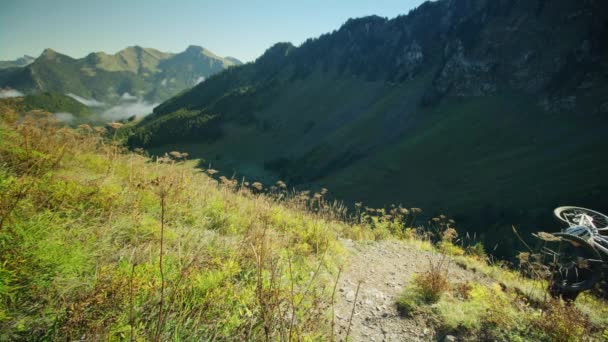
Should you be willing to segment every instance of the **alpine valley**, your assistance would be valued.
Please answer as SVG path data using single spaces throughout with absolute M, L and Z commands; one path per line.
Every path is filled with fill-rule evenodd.
M 527 0 L 257 1 L 90 1 L 6 1 L 0 7 L 3 60 L 52 45 L 73 53 L 137 41 L 168 49 L 200 41 L 248 60 L 245 64 L 194 45 L 177 54 L 132 45 L 114 54 L 91 53 L 79 60 L 46 48 L 41 55 L 0 62 L 0 341 L 495 341 L 608 341 L 608 214 L 608 103 L 608 0 Z
M 158 155 L 171 150 L 185 151 L 229 175 L 270 182 L 280 179 L 303 188 L 327 186 L 335 197 L 352 202 L 364 200 L 364 205 L 383 206 L 392 203 L 423 207 L 429 215 L 438 212 L 449 213 L 472 232 L 475 228 L 498 254 L 511 255 L 517 239 L 512 233 L 512 223 L 524 230 L 535 230 L 549 220 L 551 209 L 559 204 L 576 203 L 602 209 L 608 208 L 608 153 L 604 131 L 608 123 L 608 20 L 608 4 L 604 1 L 546 1 L 447 0 L 425 3 L 409 13 L 390 20 L 375 16 L 350 20 L 337 30 L 309 40 L 297 47 L 285 42 L 274 45 L 254 62 L 219 73 L 205 82 L 162 103 L 133 130 L 128 144 L 143 147 Z

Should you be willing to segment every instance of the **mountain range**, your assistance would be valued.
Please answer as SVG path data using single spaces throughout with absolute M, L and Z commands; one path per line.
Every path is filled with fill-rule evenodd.
M 24 55 L 24 56 L 11 61 L 0 61 L 0 69 L 19 67 L 23 67 L 28 65 L 32 63 L 35 59 L 35 58 L 28 55 Z
M 131 46 L 112 55 L 101 52 L 91 53 L 83 58 L 76 59 L 50 49 L 44 50 L 42 54 L 34 60 L 27 56 L 21 62 L 0 62 L 0 87 L 12 88 L 24 93 L 49 92 L 68 94 L 94 105 L 104 104 L 109 105 L 136 98 L 151 103 L 163 101 L 185 89 L 191 87 L 214 74 L 229 67 L 241 64 L 237 59 L 229 57 L 225 58 L 217 56 L 210 51 L 198 46 L 189 46 L 185 51 L 175 54 L 137 46 Z
M 148 148 L 153 154 L 173 150 L 184 151 L 229 174 L 270 182 L 280 179 L 303 188 L 327 186 L 335 197 L 377 206 L 393 203 L 423 207 L 429 215 L 440 212 L 454 216 L 471 231 L 477 229 L 490 246 L 499 243 L 497 253 L 511 254 L 517 242 L 510 224 L 521 224 L 523 230 L 552 229 L 547 219 L 555 205 L 575 204 L 608 210 L 608 153 L 604 131 L 608 123 L 608 18 L 608 4 L 604 1 L 573 1 L 441 0 L 425 3 L 409 13 L 390 19 L 374 16 L 349 20 L 337 30 L 307 41 L 297 48 L 289 43 L 277 43 L 254 62 L 217 73 L 203 83 L 162 103 L 133 130 L 128 144 Z

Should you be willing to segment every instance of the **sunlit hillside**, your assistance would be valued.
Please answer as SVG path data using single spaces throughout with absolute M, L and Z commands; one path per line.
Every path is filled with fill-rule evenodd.
M 364 334 L 352 321 L 354 312 L 364 310 L 365 301 L 357 295 L 371 289 L 370 279 L 358 279 L 347 270 L 379 270 L 392 266 L 381 258 L 378 264 L 357 265 L 357 248 L 370 249 L 382 257 L 388 240 L 397 253 L 422 256 L 421 264 L 404 273 L 389 271 L 404 285 L 393 289 L 401 294 L 383 309 L 400 313 L 399 324 L 424 324 L 427 338 L 454 335 L 469 339 L 486 338 L 504 340 L 572 340 L 608 337 L 607 304 L 586 294 L 574 306 L 567 306 L 546 296 L 546 280 L 524 274 L 528 264 L 522 263 L 521 274 L 490 263 L 482 245 L 455 238 L 454 221 L 442 216 L 431 221 L 435 224 L 413 230 L 420 208 L 395 208 L 391 210 L 361 208 L 350 214 L 341 205 L 325 201 L 326 193 L 292 192 L 283 181 L 266 190 L 260 183 L 217 177 L 216 171 L 195 169 L 196 163 L 178 151 L 154 160 L 124 149 L 114 138 L 121 137 L 122 124 L 115 123 L 104 128 L 83 125 L 76 129 L 65 128 L 39 110 L 19 119 L 23 113 L 4 110 L 0 127 L 0 249 L 0 340 L 206 340 L 327 340 Z M 345 287 L 357 283 L 356 306 Z M 407 332 L 396 331 L 398 336 L 407 337 Z
M 608 341 L 608 0 L 501 0 L 267 1 L 32 0 L 0 2 L 0 341 L 276 341 L 549 342 Z

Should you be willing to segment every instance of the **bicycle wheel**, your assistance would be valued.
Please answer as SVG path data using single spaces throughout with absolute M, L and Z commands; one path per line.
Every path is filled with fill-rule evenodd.
M 596 211 L 584 208 L 571 206 L 562 206 L 564 207 L 559 207 L 554 210 L 554 213 L 557 218 L 567 223 L 571 226 L 578 225 L 588 225 L 588 222 L 581 222 L 584 215 L 591 219 L 593 226 L 597 229 L 601 229 L 608 228 L 608 216 L 605 215 Z
M 573 235 L 561 233 L 553 234 L 562 238 L 560 242 L 552 264 L 552 271 L 553 277 L 551 286 L 557 292 L 562 294 L 573 293 L 578 293 L 590 289 L 599 281 L 602 271 L 602 261 L 601 257 L 597 251 L 590 243 L 585 240 Z

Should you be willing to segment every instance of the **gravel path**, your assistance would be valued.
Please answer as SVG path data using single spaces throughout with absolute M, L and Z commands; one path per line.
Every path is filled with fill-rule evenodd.
M 423 250 L 401 241 L 355 242 L 343 239 L 343 244 L 350 253 L 348 261 L 342 272 L 337 289 L 335 309 L 335 336 L 338 341 L 345 341 L 354 300 L 356 296 L 356 304 L 349 335 L 348 341 L 446 341 L 446 336 L 437 336 L 436 332 L 422 317 L 406 318 L 400 315 L 395 304 L 403 289 L 416 273 L 424 271 L 428 266 L 430 260 L 437 260 L 441 255 Z M 468 280 L 480 281 L 479 275 L 464 270 L 452 262 L 449 266 L 449 277 L 452 282 L 462 282 Z M 356 295 L 359 282 L 361 283 L 358 295 Z

